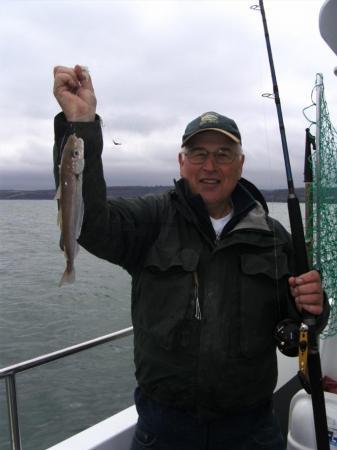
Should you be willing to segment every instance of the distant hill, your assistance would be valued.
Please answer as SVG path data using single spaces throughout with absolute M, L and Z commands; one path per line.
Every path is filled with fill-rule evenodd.
M 107 192 L 108 198 L 119 197 L 133 197 L 142 196 L 151 193 L 159 194 L 167 191 L 173 187 L 170 186 L 114 186 L 110 187 L 107 187 Z M 23 200 L 52 200 L 55 196 L 55 190 L 0 190 L 0 200 Z M 275 190 L 261 190 L 267 201 L 272 202 L 286 202 L 288 191 L 285 189 L 277 189 Z M 300 202 L 304 202 L 305 198 L 305 193 L 304 188 L 298 188 L 296 191 Z
M 55 195 L 55 190 L 0 190 L 0 200 L 16 200 L 21 199 L 19 200 L 25 199 L 29 200 L 33 199 L 37 200 L 54 199 Z

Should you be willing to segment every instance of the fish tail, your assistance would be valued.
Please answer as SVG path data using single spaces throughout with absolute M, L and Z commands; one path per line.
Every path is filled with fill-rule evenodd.
M 64 272 L 59 284 L 60 288 L 63 284 L 71 284 L 75 282 L 75 271 L 74 267 L 68 267 L 68 264 L 67 267 Z

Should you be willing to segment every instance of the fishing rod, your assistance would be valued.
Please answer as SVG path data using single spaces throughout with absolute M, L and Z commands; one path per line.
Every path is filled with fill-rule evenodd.
M 317 336 L 316 333 L 316 317 L 306 311 L 303 311 L 302 323 L 299 332 L 299 354 L 300 366 L 299 375 L 302 381 L 306 381 L 309 376 L 309 382 L 313 411 L 316 436 L 317 450 L 330 450 L 324 395 L 322 384 L 322 375 Z M 253 9 L 259 9 L 261 13 L 273 86 L 274 98 L 276 106 L 286 172 L 288 188 L 288 211 L 293 242 L 295 262 L 295 275 L 300 275 L 309 271 L 309 265 L 302 219 L 299 201 L 295 191 L 284 125 L 279 93 L 273 59 L 263 0 L 259 0 L 259 5 Z M 308 381 L 304 385 L 308 392 Z

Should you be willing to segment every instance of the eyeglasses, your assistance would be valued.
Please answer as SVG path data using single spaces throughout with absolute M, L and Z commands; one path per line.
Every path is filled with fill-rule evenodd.
M 219 165 L 232 163 L 241 153 L 236 150 L 224 148 L 218 150 L 214 152 L 210 152 L 204 149 L 188 149 L 181 152 L 186 155 L 187 159 L 193 164 L 202 164 L 208 159 L 209 155 L 212 155 L 216 162 Z

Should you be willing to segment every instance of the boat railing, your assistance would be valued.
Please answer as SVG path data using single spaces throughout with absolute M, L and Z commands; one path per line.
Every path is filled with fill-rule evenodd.
M 16 374 L 26 371 L 35 367 L 38 367 L 54 361 L 80 352 L 92 348 L 133 334 L 133 327 L 130 327 L 87 341 L 46 354 L 0 369 L 0 379 L 5 379 L 6 387 L 6 393 L 7 403 L 9 422 L 11 442 L 11 446 L 12 450 L 22 450 L 18 413 L 18 409 L 16 389 Z

